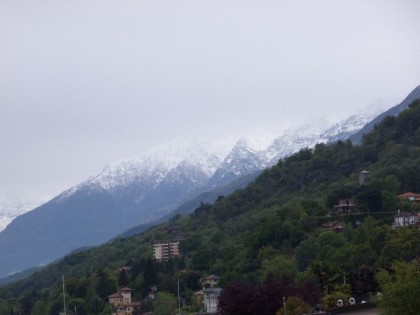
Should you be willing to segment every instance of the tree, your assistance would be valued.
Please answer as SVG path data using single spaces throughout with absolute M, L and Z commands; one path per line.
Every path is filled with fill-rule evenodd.
M 343 285 L 345 284 L 336 286 L 332 292 L 326 295 L 322 298 L 323 305 L 325 309 L 336 307 L 338 302 L 336 301 L 341 300 L 346 304 L 350 297 L 351 290 L 349 285 Z
M 378 306 L 382 314 L 387 315 L 397 315 L 401 314 L 408 315 L 415 315 L 419 314 L 420 306 L 420 299 L 418 298 L 420 295 L 420 264 L 416 261 L 411 262 L 397 262 L 392 265 L 393 273 L 382 269 L 378 275 L 378 279 L 382 292 L 382 297 L 378 302 Z
M 149 258 L 144 261 L 143 280 L 143 287 L 142 294 L 145 295 L 147 294 L 152 286 L 156 285 L 157 279 L 157 270 L 156 264 L 154 260 L 150 258 Z
M 275 278 L 271 276 L 266 279 L 262 285 L 258 287 L 247 281 L 235 281 L 227 285 L 222 292 L 219 298 L 219 314 L 224 315 L 238 314 L 245 315 L 251 315 L 255 314 L 264 315 L 272 315 L 280 308 L 283 302 L 283 297 L 291 296 L 295 296 L 298 291 L 292 277 L 288 276 L 284 276 L 281 278 Z
M 293 278 L 289 276 L 285 275 L 284 277 L 278 278 L 271 277 L 267 278 L 263 285 L 259 288 L 257 298 L 254 304 L 254 310 L 253 314 L 266 315 L 270 315 L 274 314 L 279 309 L 283 302 L 283 297 L 293 296 L 296 295 L 296 287 Z
M 347 263 L 346 264 L 348 270 L 356 270 L 363 265 L 373 266 L 375 262 L 377 257 L 374 250 L 370 246 L 366 244 L 361 244 L 353 245 L 353 244 L 348 246 L 348 250 L 349 254 Z
M 47 314 L 47 304 L 43 301 L 37 301 L 35 304 L 31 314 L 34 315 L 43 315 Z
M 263 261 L 262 266 L 263 279 L 266 279 L 270 275 L 275 276 L 279 278 L 285 275 L 296 276 L 297 272 L 297 269 L 295 260 L 286 256 L 282 255 L 278 255 L 273 258 Z
M 358 228 L 354 230 L 353 237 L 353 243 L 358 244 L 372 245 L 372 241 L 374 236 L 373 230 L 374 232 L 376 228 L 378 225 L 378 223 L 373 217 L 369 216 L 368 217 L 364 219 L 363 224 L 361 224 Z
M 191 268 L 195 270 L 206 270 L 209 268 L 211 257 L 211 252 L 205 249 L 202 249 L 197 251 L 192 255 L 191 266 L 192 264 Z
M 106 300 L 109 295 L 113 293 L 117 290 L 117 287 L 114 279 L 111 278 L 111 273 L 107 270 L 99 270 L 96 274 L 96 281 L 95 292 L 104 300 Z
M 374 269 L 369 267 L 370 266 L 363 265 L 356 271 L 350 273 L 348 281 L 351 286 L 352 293 L 358 297 L 362 297 L 366 296 L 370 293 L 378 292 L 378 284 L 376 280 L 375 271 Z
M 118 275 L 118 283 L 120 287 L 125 287 L 127 286 L 129 282 L 129 278 L 126 271 L 125 272 L 125 268 L 122 268 Z
M 111 315 L 112 313 L 112 308 L 111 304 L 107 303 L 104 307 L 102 311 L 102 315 Z M 137 315 L 137 313 L 134 313 L 134 315 Z
M 374 212 L 381 211 L 382 209 L 382 195 L 380 191 L 376 189 L 368 187 L 362 191 L 358 194 L 357 198 L 359 202 L 359 207 L 363 210 L 367 212 Z
M 321 296 L 321 289 L 314 275 L 312 275 L 305 279 L 301 279 L 303 280 L 298 284 L 296 292 L 296 296 L 300 297 L 301 298 L 307 303 L 310 305 L 314 306 L 314 305 L 318 304 Z
M 8 313 L 9 308 L 7 302 L 0 302 L 0 314 L 8 314 L 9 312 Z M 45 313 L 45 312 L 42 314 L 35 314 L 38 315 L 44 315 Z
M 48 306 L 48 308 L 47 315 L 54 315 L 58 314 L 63 311 L 63 304 L 61 300 L 54 300 L 56 301 L 52 301 Z
M 247 281 L 243 281 L 237 280 L 226 285 L 219 298 L 219 314 L 224 315 L 236 314 L 247 315 L 253 315 L 253 305 L 255 302 L 257 294 L 257 288 Z
M 376 264 L 380 266 L 380 267 L 389 268 L 394 261 L 399 260 L 410 261 L 414 259 L 419 255 L 420 251 L 420 242 L 417 241 L 420 239 L 420 231 L 416 226 L 395 229 L 392 234 L 386 242 L 382 250 L 381 256 L 379 258 Z
M 88 282 L 86 279 L 82 279 L 70 278 L 71 279 L 66 279 L 66 292 L 71 296 L 77 298 L 83 298 L 86 296 L 88 288 Z
M 155 299 L 154 304 L 154 310 L 153 314 L 158 315 L 172 315 L 177 305 L 175 296 L 169 293 L 165 292 L 158 292 Z
M 330 277 L 334 273 L 338 272 L 341 273 L 343 272 L 342 267 L 345 266 L 348 260 L 348 250 L 346 241 L 345 237 L 341 234 L 336 233 L 331 231 L 322 232 L 318 237 L 317 240 L 320 246 L 318 258 L 326 268 L 328 265 L 329 272 L 327 273 Z M 323 271 L 326 271 L 325 267 Z
M 85 305 L 85 300 L 83 299 L 77 298 L 69 301 L 68 305 L 68 309 L 71 311 L 77 311 L 77 315 L 87 315 L 87 311 Z
M 94 314 L 100 314 L 98 313 L 102 310 L 104 303 L 104 301 L 98 296 L 96 295 L 92 297 L 91 302 L 91 309 L 93 310 Z
M 38 297 L 37 293 L 34 291 L 30 292 L 28 292 L 24 294 L 21 298 L 18 299 L 19 308 L 22 313 L 26 314 L 30 314 L 30 313 L 32 309 L 35 304 Z
M 311 238 L 301 242 L 297 248 L 296 247 L 295 255 L 299 271 L 303 271 L 308 267 L 309 267 L 311 261 L 317 257 L 320 248 L 318 243 L 315 238 Z
M 287 298 L 286 305 L 286 312 L 284 310 L 284 306 L 277 311 L 275 315 L 284 315 L 285 313 L 289 314 L 290 315 L 300 315 L 309 314 L 312 310 L 310 306 L 305 301 L 298 297 L 294 296 Z

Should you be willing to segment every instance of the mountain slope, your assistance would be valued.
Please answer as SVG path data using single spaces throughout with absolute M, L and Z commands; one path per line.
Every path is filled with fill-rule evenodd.
M 266 149 L 257 147 L 247 140 L 241 139 L 233 146 L 220 146 L 209 143 L 178 143 L 147 152 L 137 158 L 110 163 L 101 173 L 66 191 L 49 202 L 26 214 L 21 215 L 0 234 L 0 277 L 54 260 L 77 248 L 100 244 L 131 228 L 151 223 L 165 217 L 177 208 L 192 202 L 183 211 L 192 210 L 197 203 L 206 202 L 207 195 L 202 193 L 213 191 L 225 186 L 244 176 L 257 173 L 274 164 L 278 160 L 306 146 L 312 147 L 319 142 L 328 142 L 330 134 L 336 139 L 338 133 L 331 130 L 320 135 L 322 128 L 309 134 L 304 130 L 291 131 L 286 135 L 280 136 Z M 338 130 L 354 128 L 354 121 L 348 120 L 333 127 Z M 215 195 L 210 193 L 210 200 L 215 200 Z
M 134 226 L 154 221 L 162 217 L 192 194 L 195 195 L 201 191 L 223 157 L 224 153 L 206 151 L 199 147 L 193 150 L 185 147 L 176 151 L 172 148 L 147 153 L 138 158 L 113 163 L 105 168 L 100 174 L 70 189 L 43 205 L 16 218 L 0 235 L 0 276 L 15 272 L 52 261 L 79 247 L 97 245 Z
M 256 171 L 258 172 L 247 175 L 245 175 L 239 178 L 224 186 L 208 191 L 202 193 L 190 200 L 185 201 L 185 202 L 165 216 L 158 220 L 144 225 L 140 225 L 130 229 L 117 236 L 120 237 L 127 237 L 144 232 L 147 229 L 154 225 L 158 225 L 167 221 L 171 218 L 177 215 L 185 215 L 191 213 L 202 204 L 212 204 L 218 199 L 225 196 L 230 194 L 249 185 L 262 171 Z
M 419 232 L 417 228 L 392 229 L 389 222 L 399 205 L 396 195 L 404 191 L 420 191 L 420 139 L 418 135 L 420 124 L 420 101 L 396 118 L 387 119 L 368 135 L 364 144 L 355 147 L 350 141 L 318 145 L 311 149 L 303 149 L 266 170 L 249 186 L 219 200 L 212 206 L 207 205 L 199 206 L 191 215 L 177 218 L 168 224 L 155 227 L 142 234 L 126 239 L 117 239 L 103 246 L 68 256 L 27 279 L 0 289 L 0 297 L 9 299 L 40 294 L 32 300 L 48 300 L 52 305 L 61 293 L 61 275 L 66 274 L 74 287 L 90 288 L 87 290 L 74 290 L 68 293 L 73 298 L 84 299 L 87 306 L 91 305 L 92 289 L 104 299 L 116 287 L 117 277 L 113 271 L 125 266 L 131 267 L 128 285 L 139 292 L 139 298 L 147 296 L 151 286 L 157 286 L 160 291 L 176 292 L 176 283 L 179 278 L 184 292 L 197 290 L 197 279 L 213 272 L 221 276 L 220 282 L 226 284 L 235 279 L 253 281 L 252 287 L 265 284 L 268 278 L 267 293 L 285 286 L 290 287 L 299 270 L 300 280 L 316 279 L 306 284 L 307 292 L 330 288 L 339 288 L 344 274 L 352 287 L 352 294 L 365 290 L 358 285 L 360 277 L 373 279 L 376 267 L 387 268 L 396 260 L 411 261 L 417 257 L 420 249 L 418 242 Z M 333 219 L 346 220 L 345 234 L 327 231 L 320 225 L 325 221 L 330 221 L 329 217 L 322 217 L 340 195 L 351 196 L 368 206 L 363 213 Z M 181 248 L 182 256 L 168 264 L 158 264 L 151 259 L 153 240 L 170 239 L 181 235 L 184 239 Z M 360 185 L 357 179 L 359 172 L 367 168 L 372 173 L 368 185 Z M 275 278 L 268 276 L 273 272 L 280 278 L 283 271 L 287 271 L 286 285 L 276 286 Z M 361 226 L 359 220 L 373 215 L 386 221 L 383 225 L 371 218 L 365 219 Z M 97 282 L 103 278 L 109 281 L 99 282 L 108 285 L 99 287 Z M 394 196 L 377 202 L 378 196 Z M 186 273 L 180 276 L 177 268 L 183 268 Z M 242 292 L 249 287 L 243 285 L 236 292 Z M 365 293 L 371 292 L 376 284 L 370 283 L 371 287 Z M 310 304 L 316 304 L 319 300 L 315 299 Z M 258 300 L 260 308 L 265 305 Z M 305 299 L 310 297 L 300 292 Z M 307 255 L 298 257 L 299 252 Z
M 405 109 L 407 109 L 410 103 L 417 99 L 420 99 L 420 86 L 418 86 L 399 104 L 393 107 L 381 114 L 365 125 L 362 129 L 350 136 L 350 140 L 354 143 L 357 144 L 361 143 L 362 139 L 363 139 L 363 135 L 369 133 L 374 127 L 376 125 L 382 121 L 385 117 L 390 116 L 396 116 Z

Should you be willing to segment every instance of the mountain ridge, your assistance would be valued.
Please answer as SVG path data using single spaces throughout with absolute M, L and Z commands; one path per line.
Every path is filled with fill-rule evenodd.
M 0 277 L 15 272 L 54 260 L 77 248 L 98 245 L 131 228 L 157 221 L 201 194 L 224 186 L 245 175 L 252 174 L 272 165 L 278 160 L 306 146 L 313 146 L 319 142 L 329 141 L 323 136 L 314 134 L 292 137 L 293 132 L 289 130 L 289 135 L 277 137 L 273 142 L 277 146 L 270 151 L 254 148 L 250 140 L 241 139 L 229 150 L 223 150 L 212 144 L 205 147 L 201 143 L 197 152 L 187 145 L 181 146 L 182 150 L 178 151 L 172 146 L 146 153 L 140 157 L 114 162 L 105 167 L 102 172 L 73 187 L 27 214 L 23 214 L 0 233 Z M 42 229 L 29 229 L 42 218 Z M 78 233 L 74 235 L 71 226 L 77 227 Z M 28 232 L 24 233 L 21 226 L 26 226 Z M 18 252 L 11 249 L 19 246 Z M 145 161 L 144 165 L 138 161 Z
M 395 262 L 417 263 L 419 230 L 414 226 L 391 228 L 392 219 L 400 207 L 416 210 L 419 205 L 397 198 L 403 191 L 420 191 L 419 153 L 420 143 L 418 132 L 420 120 L 420 100 L 407 111 L 395 118 L 389 117 L 365 138 L 365 143 L 359 146 L 347 141 L 316 145 L 313 149 L 305 148 L 267 169 L 245 188 L 218 200 L 212 205 L 201 204 L 191 215 L 174 217 L 166 224 L 162 224 L 130 238 L 119 238 L 101 246 L 69 255 L 28 278 L 0 289 L 0 296 L 4 301 L 14 299 L 16 308 L 29 314 L 37 301 L 47 302 L 48 306 L 61 305 L 62 275 L 67 276 L 70 299 L 78 301 L 92 313 L 92 293 L 97 294 L 103 301 L 120 287 L 129 286 L 135 293 L 138 301 L 146 299 L 152 286 L 160 292 L 177 293 L 177 281 L 181 282 L 182 296 L 186 298 L 201 288 L 199 279 L 210 274 L 220 275 L 219 286 L 232 294 L 220 304 L 226 311 L 226 304 L 253 307 L 251 313 L 237 306 L 225 314 L 260 313 L 262 307 L 266 308 L 265 314 L 274 314 L 283 304 L 282 296 L 299 296 L 312 306 L 322 303 L 324 308 L 335 307 L 338 294 L 344 294 L 343 301 L 352 297 L 360 302 L 383 291 L 374 280 L 379 269 L 391 270 Z M 170 239 L 183 236 L 180 255 L 165 263 L 155 262 L 151 250 L 155 240 Z M 354 198 L 359 206 L 354 212 L 333 216 L 329 215 L 341 198 Z M 371 176 L 368 182 L 361 186 L 357 178 L 361 170 L 369 170 Z M 330 223 L 340 224 L 341 233 L 331 229 Z M 343 277 L 349 280 L 347 286 L 342 287 Z M 265 288 L 261 292 L 255 295 L 255 288 Z M 296 282 L 304 286 L 297 292 Z M 284 293 L 284 288 L 291 288 L 290 292 Z M 263 297 L 257 299 L 248 296 Z
M 401 103 L 392 107 L 386 111 L 377 116 L 372 120 L 363 126 L 360 130 L 349 137 L 352 142 L 356 144 L 360 144 L 363 139 L 363 135 L 368 133 L 370 131 L 387 116 L 396 116 L 405 109 L 407 109 L 410 103 L 417 99 L 420 99 L 420 84 L 412 91 L 409 94 Z

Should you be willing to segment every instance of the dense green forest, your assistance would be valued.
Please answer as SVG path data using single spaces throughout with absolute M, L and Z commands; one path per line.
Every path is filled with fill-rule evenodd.
M 420 204 L 397 198 L 399 194 L 410 191 L 420 193 L 420 101 L 416 101 L 397 117 L 388 117 L 364 138 L 363 144 L 354 146 L 350 141 L 316 145 L 313 149 L 303 149 L 264 172 L 246 188 L 224 197 L 220 197 L 213 205 L 203 204 L 190 215 L 172 217 L 169 221 L 132 237 L 117 239 L 102 246 L 70 255 L 22 280 L 0 288 L 0 314 L 16 314 L 55 315 L 62 311 L 62 274 L 66 279 L 66 298 L 69 310 L 78 309 L 77 314 L 110 314 L 111 310 L 106 298 L 119 288 L 128 286 L 133 290 L 134 300 L 142 302 L 142 312 L 153 311 L 155 306 L 147 297 L 152 287 L 156 287 L 159 299 L 173 305 L 179 280 L 183 312 L 187 313 L 201 310 L 192 293 L 202 288 L 199 279 L 212 273 L 220 276 L 219 285 L 224 288 L 219 300 L 220 314 L 275 314 L 282 311 L 284 295 L 289 305 L 288 314 L 302 314 L 302 310 L 310 310 L 317 305 L 322 308 L 334 307 L 338 298 L 346 302 L 349 298 L 377 302 L 382 314 L 419 314 L 420 306 L 417 298 L 420 293 L 420 229 L 416 226 L 393 229 L 391 225 L 397 210 L 419 212 Z M 181 238 L 180 255 L 160 264 L 153 259 L 152 245 L 154 240 Z M 330 213 L 340 199 L 354 199 L 358 206 L 352 213 L 338 214 Z M 369 181 L 362 186 L 359 182 L 359 173 L 364 170 L 370 171 Z M 404 303 L 396 296 L 404 296 Z

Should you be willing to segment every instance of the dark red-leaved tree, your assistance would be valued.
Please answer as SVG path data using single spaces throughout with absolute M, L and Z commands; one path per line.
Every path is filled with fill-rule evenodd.
M 251 283 L 247 281 L 234 281 L 226 285 L 219 298 L 219 314 L 224 315 L 236 314 L 249 315 L 256 314 L 253 311 L 253 307 L 257 293 L 257 289 Z
M 269 276 L 261 286 L 255 286 L 249 282 L 245 281 L 235 281 L 228 284 L 222 292 L 219 298 L 219 314 L 224 315 L 238 315 L 236 314 L 247 315 L 255 314 L 262 315 L 274 315 L 283 305 L 283 297 L 287 298 L 293 296 L 297 296 L 302 298 L 309 304 L 314 305 L 318 302 L 320 295 L 320 290 L 318 285 L 314 280 L 309 280 L 298 286 L 295 283 L 293 278 L 289 276 L 284 276 L 280 278 Z
M 318 304 L 322 293 L 319 285 L 315 279 L 309 279 L 298 285 L 296 295 L 297 296 L 301 298 L 307 303 L 312 306 Z
M 269 315 L 274 315 L 278 309 L 280 309 L 283 304 L 283 297 L 287 298 L 287 297 L 296 295 L 296 291 L 295 284 L 293 278 L 288 276 L 284 276 L 280 279 L 269 276 L 266 280 L 261 287 L 258 288 L 258 292 L 256 301 L 256 309 L 254 314 Z

